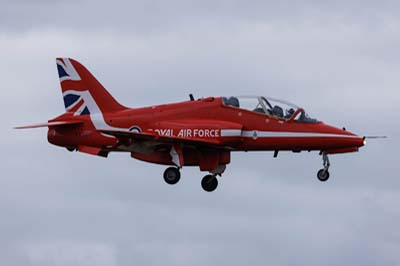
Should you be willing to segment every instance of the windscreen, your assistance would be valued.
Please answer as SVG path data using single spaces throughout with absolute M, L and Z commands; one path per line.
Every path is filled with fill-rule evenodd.
M 232 96 L 228 97 L 221 97 L 224 105 L 242 109 L 275 117 L 281 119 L 289 120 L 292 119 L 297 122 L 313 123 L 317 123 L 319 121 L 311 117 L 301 108 L 291 103 L 284 101 L 276 99 L 259 96 L 240 96 L 238 97 Z

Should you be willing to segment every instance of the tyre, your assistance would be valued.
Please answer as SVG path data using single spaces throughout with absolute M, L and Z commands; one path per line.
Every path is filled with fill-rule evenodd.
M 180 170 L 175 167 L 168 167 L 164 172 L 163 176 L 166 183 L 172 185 L 178 183 L 178 182 L 180 179 Z
M 322 182 L 324 182 L 328 180 L 330 175 L 328 170 L 322 169 L 320 169 L 317 174 L 318 179 Z
M 218 184 L 218 182 L 217 178 L 213 175 L 208 175 L 204 176 L 201 182 L 202 189 L 208 192 L 212 192 L 213 191 L 217 188 Z

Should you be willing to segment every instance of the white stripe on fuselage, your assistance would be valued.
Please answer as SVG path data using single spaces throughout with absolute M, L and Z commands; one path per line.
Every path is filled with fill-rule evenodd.
M 321 133 L 299 132 L 283 132 L 271 131 L 249 130 L 245 131 L 233 129 L 222 129 L 221 132 L 221 136 L 224 137 L 247 137 L 258 138 L 260 137 L 265 138 L 286 137 L 284 138 L 291 137 L 332 137 L 353 138 L 359 138 L 359 136 L 339 134 Z

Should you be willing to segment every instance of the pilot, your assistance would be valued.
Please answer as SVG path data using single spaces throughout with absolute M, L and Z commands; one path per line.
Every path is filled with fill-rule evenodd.
M 272 115 L 277 116 L 275 117 L 283 118 L 284 116 L 283 110 L 280 106 L 276 105 L 275 105 L 272 110 Z
M 295 111 L 293 108 L 289 108 L 291 109 L 287 109 L 286 112 L 285 118 L 287 119 L 291 118 Z

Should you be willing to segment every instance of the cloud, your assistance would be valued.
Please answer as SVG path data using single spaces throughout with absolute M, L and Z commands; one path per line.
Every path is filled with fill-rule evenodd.
M 110 265 L 116 265 L 115 252 L 114 248 L 108 246 L 108 245 L 96 243 L 82 243 L 82 241 L 53 241 L 40 243 L 36 242 L 29 244 L 25 247 L 27 257 L 36 265 Z
M 380 3 L 373 1 L 346 1 L 324 2 L 310 0 L 306 1 L 253 1 L 249 3 L 245 1 L 186 1 L 178 0 L 165 2 L 160 0 L 146 1 L 120 1 L 116 2 L 87 0 L 59 1 L 50 1 L 46 0 L 36 1 L 19 0 L 5 3 L 0 14 L 2 28 L 7 31 L 27 31 L 37 28 L 48 28 L 62 30 L 73 30 L 78 28 L 82 31 L 89 32 L 107 30 L 143 34 L 164 32 L 173 29 L 201 24 L 206 25 L 223 25 L 228 28 L 243 24 L 266 23 L 289 26 L 301 23 L 323 23 L 334 24 L 338 23 L 353 24 L 364 24 L 371 28 L 378 27 L 388 19 L 397 18 L 398 1 L 387 1 Z

